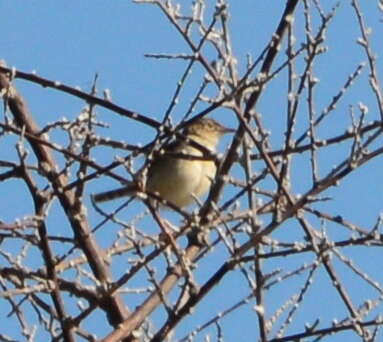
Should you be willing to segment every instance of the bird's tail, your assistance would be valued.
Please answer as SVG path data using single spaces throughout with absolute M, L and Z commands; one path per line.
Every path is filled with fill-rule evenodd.
M 134 194 L 134 190 L 133 187 L 129 186 L 124 186 L 126 187 L 123 187 L 112 190 L 107 191 L 92 195 L 93 200 L 96 202 L 104 202 L 116 199 L 127 196 L 130 196 Z

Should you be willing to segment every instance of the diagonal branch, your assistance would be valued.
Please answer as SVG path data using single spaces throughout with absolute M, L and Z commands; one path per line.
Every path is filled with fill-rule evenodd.
M 100 283 L 100 305 L 107 314 L 110 322 L 115 327 L 127 317 L 128 313 L 127 309 L 121 300 L 118 296 L 108 296 L 104 294 L 108 284 L 111 280 L 111 274 L 104 261 L 101 249 L 100 249 L 91 232 L 90 226 L 81 203 L 81 199 L 75 197 L 74 191 L 63 191 L 68 182 L 67 177 L 63 174 L 59 174 L 57 164 L 49 148 L 27 137 L 26 138 L 30 144 L 38 160 L 38 165 L 42 172 L 51 184 L 65 212 L 70 223 L 77 241 L 87 258 L 93 272 Z M 4 94 L 4 99 L 15 119 L 15 122 L 28 133 L 34 135 L 38 135 L 39 129 L 27 107 L 26 103 L 23 98 L 12 85 L 9 74 L 5 73 L 0 69 L 0 92 Z

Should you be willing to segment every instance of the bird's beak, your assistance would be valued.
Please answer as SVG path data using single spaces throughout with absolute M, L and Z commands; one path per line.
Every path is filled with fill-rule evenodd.
M 223 127 L 222 134 L 225 134 L 232 133 L 236 132 L 236 130 L 231 128 Z

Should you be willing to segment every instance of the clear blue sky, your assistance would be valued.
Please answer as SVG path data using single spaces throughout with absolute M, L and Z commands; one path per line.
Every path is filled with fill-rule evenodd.
M 185 66 L 183 61 L 156 60 L 145 58 L 144 53 L 186 53 L 188 49 L 180 36 L 154 5 L 136 5 L 130 0 L 100 1 L 49 1 L 1 0 L 0 5 L 0 59 L 5 59 L 8 65 L 27 72 L 35 71 L 42 76 L 90 91 L 95 73 L 99 75 L 98 90 L 110 89 L 113 101 L 124 107 L 161 120 Z M 366 60 L 362 47 L 355 42 L 360 35 L 349 1 L 341 1 L 334 20 L 330 25 L 327 42 L 328 52 L 319 58 L 315 71 L 320 80 L 316 96 L 318 111 L 326 106 L 358 64 Z M 257 56 L 267 43 L 281 16 L 284 1 L 270 0 L 236 0 L 230 2 L 232 39 L 240 70 L 243 72 L 247 53 Z M 332 189 L 324 195 L 334 196 L 334 201 L 322 207 L 343 214 L 350 220 L 370 229 L 382 209 L 383 197 L 381 158 L 348 177 L 340 188 Z M 74 118 L 86 104 L 54 90 L 47 90 L 25 81 L 18 81 L 17 85 L 27 100 L 35 118 L 42 125 L 63 117 Z M 320 132 L 322 138 L 341 133 L 350 126 L 349 106 L 362 102 L 369 107 L 368 121 L 379 118 L 375 103 L 368 86 L 367 69 L 340 104 L 333 118 Z M 264 116 L 265 125 L 271 132 L 271 141 L 276 149 L 280 147 L 287 101 L 285 92 L 286 80 L 270 84 L 257 108 Z M 239 273 L 229 276 L 222 285 L 225 289 L 225 298 L 218 288 L 193 316 L 187 319 L 176 336 L 180 337 L 218 311 L 209 311 L 210 306 L 226 308 L 246 293 L 247 286 Z M 311 306 L 298 315 L 296 331 L 301 331 L 300 322 L 310 321 L 319 311 L 325 326 L 329 323 L 326 316 L 342 318 L 343 309 L 326 276 L 318 276 L 317 289 L 311 289 L 313 296 L 305 304 Z M 155 131 L 123 119 L 99 107 L 99 119 L 112 125 L 109 130 L 99 130 L 100 134 L 133 143 L 150 141 Z M 0 187 L 0 220 L 9 222 L 30 212 L 32 204 L 22 202 L 24 187 L 13 182 Z M 257 336 L 255 314 L 249 306 L 227 318 L 226 341 L 250 340 Z M 364 13 L 373 29 L 371 36 L 372 45 L 378 56 L 378 69 L 383 80 L 381 63 L 383 27 L 383 14 L 378 11 L 376 1 L 362 1 Z M 181 119 L 198 82 L 198 72 L 182 96 L 172 116 L 175 122 Z M 356 258 L 368 273 L 374 275 L 377 280 L 382 281 L 381 270 L 367 262 L 378 255 L 372 250 L 363 253 Z M 293 190 L 303 194 L 311 184 L 307 179 L 307 168 L 293 170 Z M 321 175 L 325 174 L 345 150 L 331 149 L 321 156 Z M 267 301 L 273 309 L 284 302 L 294 291 L 287 295 L 275 288 Z M 301 231 L 287 223 L 291 236 L 280 230 L 274 236 L 289 242 L 302 235 Z M 15 337 L 16 325 L 4 329 L 6 309 L 0 308 L 1 332 Z M 90 184 L 88 194 L 116 184 L 109 180 L 107 185 L 100 180 Z M 0 160 L 15 156 L 15 152 L 0 146 Z M 219 116 L 230 127 L 237 123 L 230 113 Z M 57 234 L 67 235 L 66 227 L 52 221 Z M 302 42 L 302 20 L 298 19 L 297 39 Z M 359 290 L 350 282 L 346 283 L 351 294 L 357 295 Z M 107 163 L 115 156 L 99 154 L 98 159 Z M 346 334 L 325 341 L 345 341 Z M 191 1 L 181 0 L 181 7 L 189 9 Z M 335 5 L 336 1 L 324 1 L 327 10 Z M 241 323 L 241 334 L 229 326 Z M 213 260 L 211 269 L 220 264 L 219 260 Z M 280 267 L 295 267 L 293 261 Z M 107 331 L 95 331 L 101 338 Z M 279 260 L 275 260 L 273 267 L 278 267 Z M 278 59 L 276 65 L 284 61 L 283 57 Z M 98 222 L 93 215 L 90 221 Z M 300 112 L 304 115 L 306 108 L 302 108 Z M 347 341 L 357 341 L 354 336 Z M 290 286 L 298 286 L 293 280 Z M 200 274 L 201 280 L 208 275 Z

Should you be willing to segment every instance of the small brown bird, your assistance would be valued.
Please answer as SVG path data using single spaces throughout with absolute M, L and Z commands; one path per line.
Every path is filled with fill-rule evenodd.
M 214 160 L 194 159 L 191 157 L 201 157 L 205 154 L 197 147 L 192 145 L 189 141 L 193 141 L 203 146 L 214 153 L 221 137 L 225 134 L 235 130 L 226 128 L 213 119 L 203 118 L 194 122 L 185 128 L 183 134 L 187 139 L 178 138 L 172 143 L 164 147 L 164 153 L 156 156 L 148 169 L 146 185 L 146 190 L 152 193 L 157 193 L 163 199 L 181 208 L 187 206 L 195 201 L 195 197 L 199 197 L 208 191 L 216 174 L 216 166 Z M 137 185 L 133 183 L 132 184 L 116 189 L 100 193 L 93 196 L 94 202 L 103 202 L 119 198 L 125 196 L 130 196 L 137 192 Z M 189 155 L 191 158 L 185 158 Z

